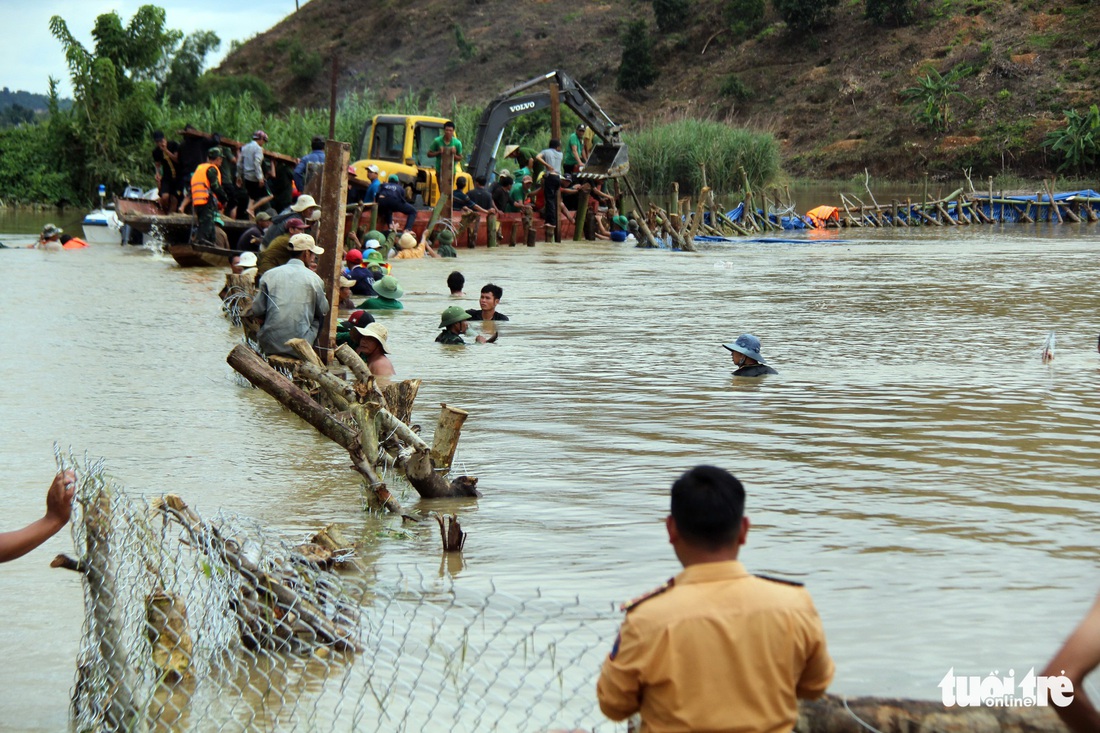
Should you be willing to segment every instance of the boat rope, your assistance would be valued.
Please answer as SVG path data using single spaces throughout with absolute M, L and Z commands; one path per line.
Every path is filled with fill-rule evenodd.
M 842 700 L 846 711 L 850 714 L 853 719 L 862 726 L 873 733 L 883 733 L 867 723 L 854 713 L 849 706 L 846 696 L 842 696 Z

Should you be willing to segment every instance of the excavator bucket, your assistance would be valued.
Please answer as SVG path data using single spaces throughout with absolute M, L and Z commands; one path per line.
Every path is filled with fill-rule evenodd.
M 622 177 L 629 171 L 628 149 L 624 143 L 604 143 L 595 146 L 592 150 L 587 162 L 577 177 L 583 179 L 597 180 L 601 179 Z

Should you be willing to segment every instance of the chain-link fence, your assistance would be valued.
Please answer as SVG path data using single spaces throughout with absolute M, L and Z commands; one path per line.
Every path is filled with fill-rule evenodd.
M 336 531 L 319 533 L 310 544 L 292 545 L 255 522 L 225 513 L 204 517 L 172 494 L 148 500 L 130 495 L 107 479 L 100 463 L 77 467 L 79 483 L 73 529 L 77 557 L 68 562 L 84 575 L 85 625 L 72 700 L 76 730 L 290 730 L 479 731 L 618 730 L 601 716 L 595 698 L 594 681 L 620 618 L 610 607 L 596 611 L 578 599 L 516 598 L 491 585 L 476 588 L 406 568 L 386 568 L 384 576 L 363 567 Z

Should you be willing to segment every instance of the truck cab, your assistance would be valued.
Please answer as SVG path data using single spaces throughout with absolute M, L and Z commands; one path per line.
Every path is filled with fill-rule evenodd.
M 376 115 L 364 128 L 357 154 L 358 159 L 353 165 L 356 179 L 367 181 L 367 167 L 372 164 L 379 167 L 382 182 L 395 173 L 405 187 L 408 200 L 429 207 L 434 206 L 439 196 L 436 168 L 436 158 L 430 158 L 427 154 L 434 139 L 442 134 L 445 118 L 414 115 L 387 115 Z M 455 181 L 461 176 L 467 180 L 467 191 L 472 187 L 470 175 L 463 170 L 463 161 L 459 160 L 456 166 Z

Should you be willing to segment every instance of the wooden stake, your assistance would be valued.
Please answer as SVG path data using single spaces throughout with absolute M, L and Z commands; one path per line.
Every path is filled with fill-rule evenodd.
M 439 195 L 443 202 L 441 209 L 441 217 L 448 221 L 452 219 L 453 213 L 454 167 L 454 151 L 452 147 L 446 146 L 442 148 L 440 157 L 441 163 L 439 179 L 437 183 L 439 190 Z
M 323 321 L 317 340 L 317 347 L 324 363 L 330 363 L 336 344 L 336 332 L 338 320 L 339 279 L 343 264 L 343 246 L 345 231 L 347 188 L 347 171 L 350 146 L 330 139 L 325 144 L 325 162 L 322 180 L 321 204 L 322 218 L 319 226 L 318 245 L 325 248 L 318 265 L 318 272 L 324 282 L 330 305 L 329 310 Z
M 490 212 L 486 218 L 487 234 L 487 247 L 492 248 L 496 247 L 498 244 L 497 217 L 494 212 Z
M 450 407 L 443 402 L 436 430 L 433 436 L 433 443 L 430 453 L 432 461 L 437 468 L 446 472 L 450 470 L 463 424 L 468 416 L 468 412 L 457 408 Z
M 581 241 L 586 239 L 584 231 L 588 208 L 590 194 L 586 186 L 578 194 L 578 205 L 575 217 L 575 228 L 573 241 Z

